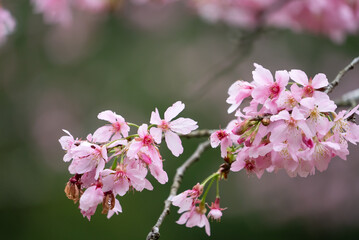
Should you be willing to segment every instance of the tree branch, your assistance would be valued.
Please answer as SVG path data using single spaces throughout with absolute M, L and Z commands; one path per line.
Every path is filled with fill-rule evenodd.
M 341 97 L 342 98 L 335 101 L 335 102 L 338 107 L 354 107 L 359 99 L 359 87 L 358 89 L 351 91 L 345 94 Z
M 194 138 L 209 137 L 212 133 L 216 131 L 217 130 L 202 129 L 201 130 L 197 130 L 192 132 L 188 134 L 181 134 L 178 136 L 182 137 L 189 138 Z
M 349 65 L 348 64 L 345 68 L 340 71 L 333 81 L 329 84 L 324 92 L 328 94 L 338 85 L 342 77 L 349 71 L 353 69 L 355 65 L 359 63 L 359 56 L 355 58 L 354 58 Z
M 160 235 L 159 230 L 161 225 L 164 220 L 165 217 L 170 213 L 170 209 L 172 202 L 172 198 L 177 195 L 177 192 L 179 188 L 184 174 L 187 169 L 194 163 L 199 160 L 201 155 L 205 150 L 207 148 L 210 146 L 210 141 L 208 140 L 204 142 L 200 143 L 194 153 L 178 168 L 177 169 L 176 174 L 174 178 L 173 183 L 171 187 L 170 193 L 168 197 L 165 201 L 164 204 L 164 208 L 156 223 L 152 228 L 152 229 L 147 236 L 146 240 L 156 240 L 160 238 Z

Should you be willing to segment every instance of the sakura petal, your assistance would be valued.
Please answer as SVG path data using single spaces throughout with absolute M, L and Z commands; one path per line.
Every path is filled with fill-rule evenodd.
M 161 128 L 157 128 L 153 127 L 150 129 L 150 133 L 151 135 L 154 139 L 156 143 L 160 144 L 162 139 L 162 130 Z
M 210 236 L 210 225 L 208 220 L 206 217 L 205 226 L 205 231 L 208 236 Z
M 107 121 L 111 123 L 117 122 L 116 121 L 116 114 L 113 112 L 109 110 L 105 110 L 107 111 L 100 112 L 97 117 L 98 117 L 98 119 Z
M 171 151 L 173 155 L 177 157 L 181 154 L 183 153 L 183 149 L 180 138 L 178 135 L 171 131 L 167 131 L 165 134 L 165 138 L 167 146 Z
M 306 122 L 302 121 L 298 121 L 297 126 L 298 124 L 299 128 L 301 128 L 304 133 L 308 138 L 312 138 L 315 134 L 311 131 Z
M 171 122 L 170 123 L 170 129 L 174 132 L 182 134 L 188 134 L 192 131 L 198 128 L 197 122 L 189 118 L 179 118 Z
M 108 215 L 107 213 L 107 217 L 108 219 L 112 217 L 114 213 L 115 215 L 115 212 L 117 216 L 119 211 L 120 212 L 122 213 L 122 208 L 118 200 L 119 199 L 115 199 L 115 205 L 113 209 L 109 210 Z
M 254 65 L 256 68 L 252 73 L 254 81 L 257 85 L 257 86 L 270 85 L 273 83 L 273 77 L 270 71 L 267 69 L 258 64 L 254 63 Z
M 168 176 L 166 172 L 161 168 L 163 167 L 154 164 L 150 164 L 152 165 L 149 165 L 150 173 L 151 171 L 152 176 L 156 178 L 158 182 L 162 183 L 160 184 L 166 184 L 164 183 L 168 182 Z
M 312 85 L 314 88 L 315 89 L 319 89 L 325 87 L 329 84 L 328 80 L 325 74 L 321 73 L 315 75 L 312 81 Z
M 284 120 L 288 120 L 290 119 L 290 115 L 288 111 L 284 110 L 280 112 L 276 115 L 274 115 L 269 119 L 272 121 Z
M 172 120 L 175 117 L 181 112 L 182 112 L 185 107 L 185 105 L 180 101 L 178 101 L 175 103 L 165 111 L 164 116 L 165 120 L 168 122 Z
M 139 136 L 142 138 L 144 138 L 148 133 L 148 126 L 147 124 L 143 124 L 139 127 L 138 132 Z
M 121 181 L 117 182 L 114 186 L 114 192 L 119 195 L 122 196 L 124 196 L 129 189 L 129 182 L 127 180 L 123 179 Z
M 289 79 L 289 74 L 286 70 L 282 70 L 280 71 L 276 71 L 275 76 L 276 81 L 280 86 L 282 89 L 286 87 L 284 86 L 287 86 Z
M 245 162 L 243 161 L 236 160 L 236 161 L 232 163 L 230 170 L 234 172 L 236 172 L 242 170 L 245 166 Z
M 185 223 L 186 223 L 186 222 L 190 216 L 191 212 L 184 212 L 186 213 L 182 214 L 178 221 L 176 221 L 177 224 L 181 224 L 181 225 Z
M 151 115 L 150 123 L 152 124 L 156 124 L 157 125 L 161 124 L 161 120 L 162 121 L 159 114 L 158 110 L 156 107 L 155 112 L 152 112 Z
M 92 139 L 93 139 L 94 142 L 98 142 L 100 143 L 104 142 L 109 141 L 114 132 L 114 128 L 112 126 L 106 125 L 108 126 L 103 126 L 97 129 L 93 135 Z
M 289 72 L 289 74 L 290 78 L 297 83 L 302 84 L 300 85 L 304 86 L 308 85 L 308 78 L 307 76 L 303 71 L 294 69 Z

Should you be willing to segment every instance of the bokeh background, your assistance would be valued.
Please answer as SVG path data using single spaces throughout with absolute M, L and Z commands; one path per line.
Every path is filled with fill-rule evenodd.
M 104 123 L 95 118 L 100 111 L 110 109 L 122 115 L 129 121 L 137 123 L 148 122 L 152 111 L 156 106 L 162 112 L 175 101 L 181 100 L 187 105 L 183 115 L 197 120 L 201 129 L 224 127 L 233 116 L 227 115 L 227 89 L 237 79 L 250 80 L 254 61 L 272 70 L 299 68 L 312 75 L 323 71 L 330 80 L 359 53 L 359 36 L 351 36 L 341 45 L 332 43 L 329 39 L 306 34 L 297 34 L 287 31 L 269 30 L 243 44 L 239 42 L 244 32 L 221 24 L 211 25 L 204 22 L 182 4 L 139 7 L 127 6 L 120 11 L 104 15 L 77 14 L 75 23 L 67 28 L 45 25 L 41 15 L 35 14 L 28 0 L 3 1 L 18 21 L 16 31 L 0 49 L 0 126 L 1 131 L 0 146 L 0 239 L 144 239 L 161 212 L 171 184 L 161 185 L 150 177 L 154 190 L 124 196 L 120 200 L 124 213 L 109 220 L 98 212 L 90 221 L 82 217 L 77 206 L 67 199 L 63 191 L 68 178 L 67 164 L 62 161 L 63 152 L 58 140 L 64 134 L 61 129 L 68 129 L 74 136 L 85 137 Z M 327 171 L 305 178 L 289 178 L 285 172 L 274 174 L 267 173 L 259 180 L 254 176 L 248 176 L 244 171 L 230 175 L 229 179 L 221 184 L 221 205 L 228 207 L 220 223 L 211 223 L 212 236 L 208 238 L 202 229 L 197 228 L 189 229 L 174 222 L 180 217 L 174 208 L 161 227 L 162 239 L 357 239 L 359 232 L 359 147 L 350 146 L 351 154 L 346 162 L 335 158 Z M 186 174 L 180 191 L 190 188 L 216 169 L 221 162 L 218 149 L 207 151 L 199 161 Z M 176 169 L 192 152 L 200 140 L 184 140 L 185 153 L 176 160 L 164 146 L 165 169 L 168 173 L 171 181 Z M 332 94 L 334 100 L 346 92 L 359 87 L 359 70 L 355 69 L 346 75 L 339 87 Z M 212 78 L 222 67 L 234 65 L 219 77 Z

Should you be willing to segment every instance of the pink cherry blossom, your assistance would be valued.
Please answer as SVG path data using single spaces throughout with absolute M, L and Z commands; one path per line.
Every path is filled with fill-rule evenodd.
M 86 142 L 84 142 L 79 146 L 71 150 L 71 155 L 72 153 L 73 160 L 69 167 L 69 172 L 72 174 L 77 174 L 75 173 L 82 174 L 88 172 L 96 168 L 95 180 L 99 177 L 100 172 L 103 170 L 108 159 L 106 146 L 100 146 Z
M 66 130 L 63 130 L 64 132 L 68 134 L 68 136 L 62 136 L 59 140 L 60 143 L 64 151 L 65 149 L 66 153 L 63 158 L 63 159 L 65 162 L 69 162 L 72 158 L 71 148 L 76 147 L 75 143 L 80 144 L 80 141 L 74 139 L 72 135 Z
M 275 75 L 276 82 L 274 82 L 271 72 L 267 69 L 258 64 L 253 64 L 256 68 L 252 73 L 253 75 L 254 83 L 256 86 L 252 92 L 252 96 L 255 102 L 262 104 L 269 110 L 272 112 L 277 112 L 277 106 L 276 102 L 279 97 L 284 90 L 285 92 L 285 88 L 288 83 L 289 79 L 289 75 L 287 71 L 283 70 L 284 71 L 277 71 Z
M 227 99 L 227 103 L 232 104 L 228 110 L 228 113 L 231 113 L 235 111 L 245 98 L 251 96 L 252 91 L 254 87 L 253 85 L 247 82 L 237 80 L 239 81 L 237 81 L 231 85 L 228 91 L 229 96 Z
M 308 126 L 306 122 L 306 118 L 300 111 L 296 106 L 290 115 L 288 111 L 284 110 L 273 116 L 269 119 L 273 122 L 278 121 L 274 127 L 271 132 L 270 141 L 275 144 L 282 143 L 287 140 L 289 145 L 292 150 L 297 150 L 300 148 L 302 141 L 302 131 L 306 136 L 310 138 L 314 135 Z
M 143 124 L 139 127 L 138 132 L 138 137 L 131 141 L 130 144 L 127 154 L 128 158 L 136 158 L 138 154 L 143 147 L 147 147 L 148 153 L 152 160 L 153 159 L 159 158 L 157 149 L 155 146 L 154 136 L 148 132 L 148 126 L 147 124 Z
M 107 121 L 111 123 L 111 125 L 106 125 L 97 129 L 93 135 L 93 140 L 96 142 L 106 142 L 106 141 L 119 139 L 122 137 L 127 137 L 129 132 L 130 128 L 123 117 L 111 111 L 107 110 L 98 114 L 99 119 Z
M 16 25 L 16 23 L 13 17 L 9 11 L 4 8 L 0 5 L 0 45 L 4 43 L 6 40 L 8 35 L 12 33 L 15 29 Z
M 220 221 L 220 220 L 222 216 L 222 211 L 226 209 L 224 208 L 220 208 L 220 199 L 221 198 L 217 197 L 214 203 L 213 202 L 209 208 L 211 209 L 209 213 L 208 212 L 208 217 L 213 219 L 214 220 Z
M 153 187 L 149 181 L 145 178 L 147 174 L 147 169 L 137 162 L 126 160 L 124 163 L 117 166 L 115 171 L 110 170 L 106 168 L 102 173 L 103 177 L 102 178 L 103 187 L 103 191 L 113 191 L 115 195 L 119 195 L 121 196 L 125 195 L 130 188 L 131 187 L 138 191 L 142 191 L 144 189 L 153 190 Z
M 177 222 L 177 223 L 182 225 L 186 223 L 186 227 L 193 228 L 191 227 L 197 226 L 201 228 L 204 227 L 207 235 L 210 236 L 210 227 L 209 222 L 205 214 L 206 210 L 205 206 L 200 204 L 200 206 L 198 206 L 192 205 L 191 209 L 188 211 L 183 213 Z
M 230 147 L 232 144 L 230 136 L 231 135 L 224 130 L 219 130 L 211 134 L 210 138 L 211 144 L 212 147 L 214 148 L 221 144 L 221 157 L 226 157 L 227 155 L 227 147 Z
M 190 190 L 187 190 L 177 195 L 171 199 L 173 205 L 179 207 L 178 213 L 181 213 L 190 210 L 192 206 L 196 201 L 203 191 L 203 185 L 202 185 L 198 183 Z
M 80 203 L 79 207 L 83 216 L 88 218 L 89 221 L 91 217 L 95 212 L 98 204 L 102 203 L 104 195 L 103 191 L 102 191 L 101 187 L 96 186 L 92 186 L 88 188 L 87 188 L 80 198 Z
M 327 79 L 325 75 L 321 73 L 315 75 L 313 79 L 308 79 L 307 75 L 303 72 L 304 71 L 294 69 L 289 72 L 290 78 L 297 83 L 303 86 L 303 96 L 310 97 L 315 97 L 316 90 L 320 89 L 327 86 L 329 84 Z
M 182 102 L 178 101 L 167 109 L 164 114 L 164 119 L 161 119 L 157 108 L 155 110 L 151 115 L 150 123 L 158 126 L 150 129 L 151 134 L 154 138 L 157 143 L 161 143 L 162 136 L 162 132 L 164 132 L 166 142 L 167 146 L 171 151 L 173 155 L 177 157 L 183 153 L 183 149 L 180 137 L 176 134 L 188 134 L 192 131 L 198 128 L 197 124 L 194 120 L 187 118 L 179 118 L 173 121 L 170 121 L 176 116 L 181 112 L 182 112 L 185 106 Z

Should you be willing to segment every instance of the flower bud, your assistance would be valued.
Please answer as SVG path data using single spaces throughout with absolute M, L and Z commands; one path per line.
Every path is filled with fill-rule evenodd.
M 115 206 L 115 198 L 112 192 L 113 191 L 109 191 L 103 194 L 105 194 L 105 195 L 103 199 L 102 207 L 103 206 L 102 214 L 107 214 L 109 210 L 112 210 Z

